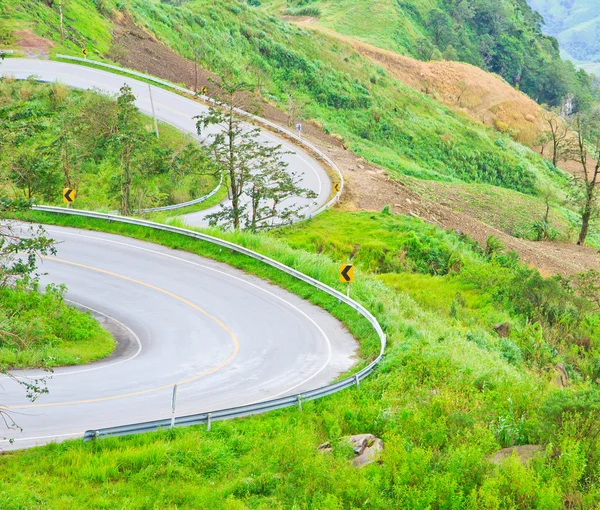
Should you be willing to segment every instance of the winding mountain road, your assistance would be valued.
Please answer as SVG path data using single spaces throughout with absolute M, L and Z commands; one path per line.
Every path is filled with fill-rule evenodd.
M 85 66 L 61 62 L 29 59 L 8 58 L 0 66 L 0 75 L 24 79 L 31 77 L 47 82 L 59 82 L 70 87 L 89 90 L 95 89 L 115 96 L 126 82 L 136 97 L 136 105 L 144 114 L 153 115 L 148 84 L 136 79 Z M 295 197 L 281 206 L 289 206 L 291 202 L 298 208 L 301 215 L 308 216 L 325 204 L 331 193 L 331 182 L 324 168 L 307 152 L 265 129 L 260 129 L 259 142 L 274 145 L 282 144 L 282 149 L 287 152 L 282 159 L 288 163 L 288 170 L 298 176 L 298 186 L 309 190 L 315 193 L 316 199 Z M 197 136 L 195 117 L 208 111 L 208 106 L 165 89 L 152 86 L 152 97 L 157 118 L 202 141 L 218 133 L 218 127 L 212 126 L 204 131 L 202 137 Z M 206 226 L 206 215 L 218 210 L 218 206 L 204 211 L 182 215 L 181 219 L 190 226 Z
M 352 366 L 356 343 L 339 322 L 319 308 L 277 287 L 225 265 L 190 254 L 118 236 L 57 227 L 47 227 L 49 234 L 58 241 L 58 255 L 43 259 L 41 270 L 48 273 L 42 283 L 65 283 L 68 287 L 67 299 L 92 310 L 115 328 L 122 343 L 114 357 L 88 365 L 57 369 L 50 375 L 40 371 L 19 371 L 12 374 L 27 380 L 47 376 L 49 392 L 32 404 L 26 399 L 23 388 L 5 376 L 0 378 L 1 400 L 24 431 L 0 429 L 0 448 L 22 448 L 82 435 L 84 430 L 169 417 L 173 384 L 178 384 L 177 415 L 186 415 L 255 402 L 322 386 Z
M 58 241 L 58 255 L 42 261 L 43 283 L 67 284 L 69 301 L 90 310 L 114 331 L 120 343 L 115 354 L 108 359 L 84 366 L 57 369 L 51 375 L 38 371 L 19 371 L 12 374 L 26 381 L 47 376 L 49 392 L 33 403 L 26 399 L 23 388 L 10 378 L 0 376 L 0 400 L 23 430 L 0 429 L 0 449 L 24 448 L 81 436 L 85 430 L 170 417 L 172 386 L 178 383 L 177 416 L 257 402 L 322 386 L 352 366 L 357 343 L 339 322 L 324 311 L 275 286 L 230 267 L 194 255 L 119 236 L 48 226 L 49 235 Z M 0 73 L 22 79 L 32 76 L 45 81 L 59 81 L 71 87 L 117 93 L 124 82 L 131 86 L 141 111 L 151 114 L 147 83 L 89 68 L 64 63 L 8 58 L 0 67 Z M 300 185 L 316 192 L 318 200 L 297 201 L 309 214 L 327 201 L 332 187 L 326 172 L 312 156 L 267 131 L 260 132 L 263 141 L 282 144 L 295 154 L 286 156 L 290 169 L 303 177 Z M 195 136 L 195 116 L 207 110 L 205 105 L 153 86 L 153 94 L 157 118 Z M 184 217 L 189 224 L 204 225 L 205 212 Z

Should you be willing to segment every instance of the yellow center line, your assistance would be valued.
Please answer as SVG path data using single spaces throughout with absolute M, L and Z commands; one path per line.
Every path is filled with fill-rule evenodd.
M 190 383 L 214 373 L 222 369 L 229 364 L 236 358 L 240 347 L 239 342 L 234 332 L 220 320 L 193 303 L 173 293 L 159 287 L 125 276 L 109 271 L 53 257 L 42 257 L 45 259 L 65 264 L 90 270 L 104 274 L 137 284 L 162 293 L 193 308 L 212 320 L 228 333 L 232 340 L 234 345 L 234 349 L 231 355 L 223 362 L 219 365 L 207 371 L 195 376 L 177 382 L 178 386 Z M 166 389 L 172 388 L 174 384 L 170 384 L 139 391 L 117 395 L 92 399 L 44 404 L 34 404 L 14 406 L 8 406 L 7 409 L 24 409 L 84 404 L 115 400 L 142 395 Z

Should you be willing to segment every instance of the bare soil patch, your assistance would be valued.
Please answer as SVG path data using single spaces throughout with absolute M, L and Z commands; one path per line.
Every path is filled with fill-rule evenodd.
M 14 46 L 21 48 L 25 56 L 29 58 L 35 58 L 48 59 L 50 50 L 55 44 L 55 43 L 47 39 L 41 37 L 35 34 L 30 30 L 18 30 L 13 33 L 15 40 Z

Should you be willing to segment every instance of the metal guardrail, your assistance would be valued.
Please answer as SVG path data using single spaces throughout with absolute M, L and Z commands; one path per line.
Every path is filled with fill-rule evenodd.
M 294 133 L 268 120 L 252 114 L 235 107 L 234 111 L 239 115 L 260 123 L 292 139 L 297 143 L 302 145 L 307 148 L 320 159 L 326 162 L 338 175 L 340 182 L 340 189 L 331 200 L 316 211 L 309 215 L 308 218 L 318 215 L 328 209 L 340 200 L 345 184 L 344 178 L 342 172 L 333 160 L 312 144 Z M 198 94 L 195 92 L 156 77 L 125 68 L 86 59 L 58 54 L 57 58 L 110 69 L 159 84 L 189 95 L 201 98 L 204 101 L 218 106 L 222 103 L 208 96 Z
M 209 199 L 217 193 L 221 187 L 223 182 L 223 174 L 221 173 L 220 181 L 217 185 L 212 191 L 205 195 L 199 198 L 186 202 L 172 205 L 153 208 L 149 208 L 136 211 L 138 213 L 148 213 L 161 212 L 175 210 L 199 204 Z
M 33 209 L 38 211 L 99 219 L 115 222 L 140 226 L 179 234 L 226 248 L 267 264 L 332 296 L 354 309 L 369 321 L 380 338 L 381 344 L 380 352 L 376 359 L 358 373 L 339 382 L 297 394 L 237 407 L 192 415 L 175 417 L 174 426 L 186 426 L 206 423 L 209 429 L 212 421 L 241 417 L 287 407 L 296 406 L 302 407 L 302 401 L 308 401 L 336 393 L 352 386 L 359 386 L 361 381 L 374 371 L 384 354 L 387 341 L 386 336 L 377 320 L 364 306 L 331 287 L 307 275 L 273 259 L 239 245 L 199 232 L 144 220 L 101 213 L 47 206 L 34 206 Z M 86 431 L 83 440 L 106 437 L 129 435 L 171 428 L 171 419 L 160 420 Z
M 133 212 L 143 214 L 168 211 L 175 210 L 199 204 L 207 200 L 213 196 L 218 192 L 221 187 L 223 180 L 223 174 L 221 174 L 220 180 L 218 184 L 212 191 L 205 195 L 197 199 L 190 201 L 172 205 L 146 209 L 136 210 Z M 109 214 L 118 214 L 118 211 L 114 210 L 109 212 Z

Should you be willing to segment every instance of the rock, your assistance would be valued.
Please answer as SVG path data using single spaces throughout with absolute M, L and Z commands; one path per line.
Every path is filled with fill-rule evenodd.
M 525 117 L 526 121 L 531 123 L 535 123 L 536 122 L 536 118 L 535 116 L 531 114 L 527 114 Z
M 561 388 L 565 388 L 569 386 L 570 382 L 568 374 L 563 364 L 559 364 L 552 366 L 553 370 L 557 373 L 556 384 Z
M 500 465 L 514 454 L 516 454 L 521 464 L 525 464 L 544 451 L 544 447 L 540 445 L 524 445 L 522 446 L 516 446 L 502 449 L 495 453 L 493 457 L 489 460 L 495 464 Z
M 350 442 L 354 449 L 356 456 L 353 461 L 353 466 L 359 468 L 368 465 L 376 461 L 383 449 L 383 441 L 371 434 L 362 434 L 364 435 L 352 436 L 351 435 Z
M 509 322 L 505 322 L 505 323 L 494 325 L 493 328 L 494 330 L 500 337 L 505 338 L 510 336 L 511 328 L 511 326 Z
M 454 233 L 459 236 L 463 236 L 464 234 L 465 233 L 461 230 L 460 229 L 456 229 L 455 231 L 454 229 Z
M 384 447 L 383 441 L 372 434 L 361 434 L 341 438 L 339 442 L 345 442 L 351 446 L 354 452 L 355 456 L 352 462 L 355 467 L 359 468 L 370 464 L 376 461 Z M 318 450 L 322 452 L 331 452 L 332 447 L 329 441 L 318 446 Z

